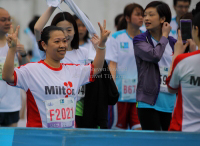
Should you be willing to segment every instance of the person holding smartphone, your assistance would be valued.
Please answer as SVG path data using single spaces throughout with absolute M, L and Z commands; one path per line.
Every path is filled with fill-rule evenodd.
M 169 131 L 173 131 L 196 132 L 200 132 L 200 116 L 199 118 L 200 110 L 200 74 L 200 70 L 199 66 L 200 62 L 200 20 L 199 22 L 200 17 L 200 13 L 198 13 L 198 14 L 194 16 L 192 24 L 193 24 L 192 29 L 192 37 L 195 43 L 194 44 L 191 40 L 187 40 L 187 44 L 183 45 L 183 41 L 182 39 L 180 30 L 179 30 L 177 43 L 175 45 L 175 49 L 170 71 L 166 82 L 167 82 L 168 89 L 170 93 L 178 93 L 178 96 L 175 109 L 174 112 L 171 123 L 170 124 Z M 184 53 L 185 49 L 186 49 L 188 45 L 191 49 L 192 48 L 190 53 Z M 196 45 L 198 46 L 198 50 L 196 50 Z M 193 52 L 191 51 L 194 50 Z
M 172 28 L 170 32 L 170 36 L 173 36 L 176 40 L 177 38 L 177 31 L 179 24 L 179 23 L 181 16 L 182 16 L 188 12 L 191 2 L 191 0 L 173 0 L 173 6 L 176 13 L 176 16 L 172 18 L 172 20 L 170 24 L 170 25 Z
M 137 68 L 138 70 L 138 81 L 137 88 L 136 97 L 138 112 L 139 119 L 143 130 L 168 130 L 169 124 L 170 124 L 171 116 L 174 106 L 176 95 L 168 92 L 166 84 L 166 80 L 172 59 L 173 53 L 174 45 L 176 41 L 174 38 L 169 36 L 171 28 L 169 24 L 171 20 L 171 12 L 169 7 L 166 3 L 157 1 L 153 1 L 146 6 L 144 14 L 144 22 L 148 31 L 137 36 L 133 40 Z

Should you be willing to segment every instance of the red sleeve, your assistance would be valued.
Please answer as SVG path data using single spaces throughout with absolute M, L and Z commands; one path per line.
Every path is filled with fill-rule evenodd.
M 92 82 L 96 81 L 95 80 L 94 75 L 93 77 L 94 73 L 94 65 L 92 63 L 91 66 L 90 77 L 89 81 Z
M 9 83 L 7 82 L 8 85 L 12 86 L 16 86 L 17 84 L 17 75 L 15 71 L 14 70 L 13 76 L 14 74 L 14 83 Z

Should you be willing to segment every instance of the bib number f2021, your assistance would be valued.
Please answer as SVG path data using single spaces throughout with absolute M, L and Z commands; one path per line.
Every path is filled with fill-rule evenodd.
M 75 118 L 73 117 L 74 113 L 74 108 L 73 107 L 71 108 L 54 109 L 51 109 L 49 110 L 50 114 L 50 121 L 54 121 L 53 120 L 54 115 L 56 118 L 55 117 L 56 121 L 57 121 L 69 119 L 69 120 Z
M 47 122 L 47 127 L 52 128 L 69 128 L 74 126 L 75 114 L 74 109 L 75 111 L 75 107 L 74 98 L 72 97 L 67 97 L 69 98 L 58 99 L 54 99 L 45 101 L 46 112 Z

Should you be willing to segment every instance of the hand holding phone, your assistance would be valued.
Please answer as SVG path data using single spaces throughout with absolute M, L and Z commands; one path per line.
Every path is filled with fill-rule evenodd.
M 188 19 L 182 19 L 180 20 L 180 24 L 181 32 L 182 40 L 185 41 L 189 39 L 192 39 L 192 20 Z

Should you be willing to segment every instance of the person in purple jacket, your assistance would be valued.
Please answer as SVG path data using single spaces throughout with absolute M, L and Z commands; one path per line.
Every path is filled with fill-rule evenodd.
M 143 130 L 168 130 L 171 118 L 172 110 L 173 112 L 176 96 L 175 94 L 170 94 L 167 89 L 166 80 L 172 59 L 173 53 L 174 45 L 176 41 L 174 38 L 169 36 L 171 28 L 169 24 L 171 20 L 171 12 L 169 7 L 166 3 L 157 1 L 153 1 L 146 6 L 144 14 L 144 20 L 146 27 L 147 31 L 135 37 L 133 40 L 136 61 L 138 72 L 138 82 L 136 94 L 136 98 L 139 118 Z

